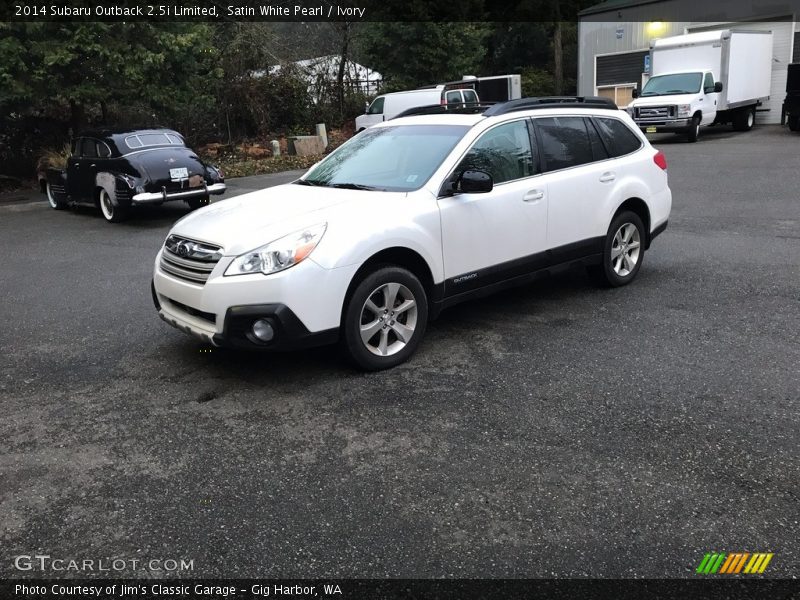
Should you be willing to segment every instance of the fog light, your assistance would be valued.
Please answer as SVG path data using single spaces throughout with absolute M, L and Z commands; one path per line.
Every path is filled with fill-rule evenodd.
M 263 342 L 270 342 L 274 337 L 274 329 L 271 322 L 266 319 L 259 319 L 254 322 L 252 326 L 252 334 L 259 340 Z

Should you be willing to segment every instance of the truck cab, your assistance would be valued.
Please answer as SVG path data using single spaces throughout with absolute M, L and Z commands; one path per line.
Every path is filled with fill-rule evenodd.
M 641 91 L 634 91 L 634 101 L 628 105 L 627 110 L 638 126 L 647 133 L 664 132 L 686 133 L 692 142 L 697 139 L 699 127 L 712 124 L 716 119 L 719 94 L 723 91 L 723 84 L 716 80 L 713 71 L 692 71 L 667 73 L 651 77 Z

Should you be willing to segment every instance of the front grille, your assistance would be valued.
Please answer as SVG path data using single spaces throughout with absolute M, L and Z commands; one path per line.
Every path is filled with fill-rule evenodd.
M 212 324 L 216 324 L 216 314 L 200 311 L 170 298 L 165 298 L 168 302 L 177 308 L 190 315 L 206 321 Z
M 222 256 L 222 251 L 220 247 L 170 234 L 165 243 L 160 262 L 160 268 L 165 272 L 177 278 L 197 284 L 203 285 L 208 279 L 216 264 Z
M 634 118 L 645 120 L 662 120 L 676 116 L 676 106 L 651 106 L 649 107 L 635 107 Z

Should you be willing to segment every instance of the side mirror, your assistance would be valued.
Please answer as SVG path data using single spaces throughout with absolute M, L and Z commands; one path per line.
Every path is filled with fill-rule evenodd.
M 723 90 L 723 83 L 718 81 L 714 83 L 714 92 L 717 93 L 722 92 Z
M 637 98 L 640 96 L 640 92 L 637 87 L 632 90 L 632 98 L 636 99 Z
M 483 193 L 490 192 L 493 188 L 493 181 L 491 175 L 483 171 L 475 170 L 467 170 L 462 173 L 459 178 L 457 184 L 457 190 L 462 193 Z

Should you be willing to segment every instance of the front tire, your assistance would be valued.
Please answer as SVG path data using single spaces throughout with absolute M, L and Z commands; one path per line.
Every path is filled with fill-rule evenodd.
M 693 143 L 697 142 L 699 135 L 701 118 L 697 115 L 695 115 L 692 120 L 692 124 L 690 126 L 688 130 L 687 135 L 688 142 Z
M 591 268 L 590 273 L 598 284 L 605 287 L 618 287 L 629 284 L 636 276 L 644 259 L 646 234 L 641 218 L 635 213 L 625 210 L 612 220 L 605 239 L 601 264 Z
M 46 189 L 45 189 L 49 205 L 56 210 L 62 210 L 68 207 L 66 202 L 57 198 L 56 194 L 53 191 L 50 184 L 46 182 Z
M 386 266 L 377 269 L 363 278 L 350 296 L 344 313 L 342 343 L 349 358 L 361 369 L 375 371 L 393 367 L 405 361 L 413 354 L 424 335 L 427 323 L 428 311 L 427 299 L 424 288 L 416 276 L 408 270 L 394 266 Z
M 102 214 L 107 221 L 113 223 L 117 223 L 125 220 L 129 217 L 130 207 L 124 207 L 119 205 L 109 192 L 102 187 L 99 192 L 99 203 Z

